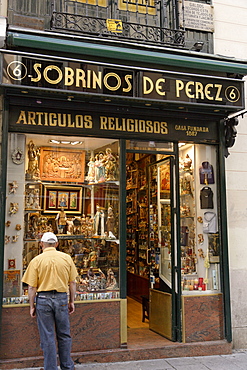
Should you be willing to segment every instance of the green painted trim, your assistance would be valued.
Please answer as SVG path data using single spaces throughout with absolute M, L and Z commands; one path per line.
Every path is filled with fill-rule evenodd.
M 120 298 L 127 298 L 127 282 L 126 259 L 126 141 L 123 139 L 121 139 L 119 145 L 120 143 L 120 154 L 119 158 L 120 162 L 119 164 L 120 172 L 120 187 L 119 191 L 120 191 L 119 195 L 120 200 L 119 213 L 119 224 L 120 244 L 119 249 L 120 259 Z
M 224 138 L 224 122 L 220 120 L 219 129 L 220 133 L 219 134 L 220 139 L 219 150 L 219 194 L 221 215 L 219 224 L 219 228 L 221 236 L 222 247 L 221 256 L 221 261 L 220 266 L 222 279 L 221 284 L 223 295 L 224 316 L 225 330 L 225 335 L 226 339 L 229 343 L 232 342 L 232 331 L 231 314 L 230 291 L 229 263 L 228 248 L 228 233 L 227 212 L 226 189 L 225 163 L 225 159 L 224 155 L 225 151 Z
M 178 143 L 174 143 L 175 157 L 175 179 L 176 193 L 175 197 L 176 211 L 176 230 L 177 248 L 176 252 L 177 258 L 176 264 L 177 282 L 177 293 L 175 293 L 176 303 L 175 301 L 176 317 L 176 339 L 178 342 L 182 342 L 182 326 L 181 315 L 182 305 L 181 298 L 182 294 L 181 285 L 181 239 L 180 227 L 181 229 L 180 222 L 180 185 L 179 162 L 179 150 Z
M 89 43 L 62 38 L 53 37 L 42 35 L 43 36 L 17 32 L 8 32 L 7 37 L 7 45 L 11 47 L 21 47 L 31 49 L 38 49 L 49 50 L 58 52 L 62 52 L 68 55 L 74 54 L 79 55 L 107 58 L 108 61 L 115 60 L 121 60 L 124 65 L 124 61 L 141 62 L 153 65 L 180 67 L 206 71 L 210 71 L 230 73 L 247 74 L 247 61 L 227 60 L 221 59 L 211 54 L 207 55 L 189 51 L 175 51 L 173 48 L 173 53 L 169 53 L 167 50 L 153 51 L 148 50 L 122 47 L 96 43 Z

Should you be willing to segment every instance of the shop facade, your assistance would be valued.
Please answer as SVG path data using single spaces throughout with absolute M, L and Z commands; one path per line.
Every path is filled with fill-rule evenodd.
M 127 297 L 140 302 L 147 298 L 149 305 L 149 329 L 173 342 L 191 343 L 219 341 L 220 347 L 225 342 L 225 353 L 231 349 L 231 320 L 230 307 L 224 161 L 230 147 L 234 144 L 236 119 L 229 119 L 229 115 L 237 115 L 244 107 L 243 81 L 236 77 L 246 69 L 241 64 L 211 59 L 165 53 L 142 53 L 129 49 L 124 61 L 114 48 L 94 46 L 95 55 L 90 57 L 91 49 L 81 43 L 66 46 L 68 53 L 59 51 L 59 42 L 49 38 L 9 33 L 9 43 L 14 50 L 2 50 L 2 91 L 4 99 L 2 157 L 6 165 L 2 170 L 2 187 L 7 195 L 1 210 L 4 223 L 2 241 L 3 272 L 2 341 L 1 360 L 4 367 L 9 359 L 41 356 L 35 323 L 31 323 L 28 316 L 27 288 L 21 282 L 21 277 L 31 259 L 40 252 L 39 240 L 45 231 L 53 231 L 58 235 L 59 248 L 72 256 L 78 269 L 76 312 L 72 319 L 73 353 L 128 348 L 127 321 Z M 45 40 L 46 56 L 35 52 Z M 33 329 L 33 336 L 26 335 L 25 330 L 30 325 Z M 27 49 L 27 42 L 32 44 L 33 52 Z M 114 55 L 113 63 L 109 63 L 109 55 Z M 49 51 L 56 46 L 57 54 Z M 82 52 L 80 59 L 74 50 Z M 9 352 L 10 342 L 14 350 Z

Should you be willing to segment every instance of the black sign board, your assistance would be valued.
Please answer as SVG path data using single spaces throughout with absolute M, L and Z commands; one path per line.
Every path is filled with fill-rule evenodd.
M 203 121 L 161 116 L 154 117 L 132 113 L 129 114 L 125 113 L 120 114 L 111 112 L 105 112 L 101 113 L 95 111 L 77 110 L 49 109 L 39 110 L 36 108 L 10 106 L 9 113 L 9 131 L 28 132 L 39 134 L 53 134 L 83 136 L 110 137 L 130 139 L 152 140 L 163 141 L 171 141 L 175 140 L 182 141 L 207 142 L 213 142 L 217 141 L 217 126 L 216 122 Z
M 45 89 L 51 92 L 55 90 L 61 92 L 96 95 L 107 97 L 117 97 L 121 99 L 142 99 L 146 101 L 155 101 L 163 103 L 198 105 L 203 106 L 210 106 L 232 110 L 239 110 L 244 108 L 244 102 L 243 81 L 239 80 L 210 76 L 180 73 L 176 72 L 111 65 L 82 61 L 56 58 L 52 59 L 43 57 L 25 56 L 25 54 L 15 54 L 7 53 L 2 54 L 3 60 L 3 68 L 2 85 L 7 86 Z

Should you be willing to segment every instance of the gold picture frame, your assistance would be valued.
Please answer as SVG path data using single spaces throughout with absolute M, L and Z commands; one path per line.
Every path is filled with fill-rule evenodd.
M 52 185 L 48 185 L 44 185 L 44 189 L 43 193 L 44 195 L 43 200 L 44 204 L 43 205 L 44 213 L 57 213 L 63 208 L 67 214 L 82 214 L 82 186 L 64 186 Z

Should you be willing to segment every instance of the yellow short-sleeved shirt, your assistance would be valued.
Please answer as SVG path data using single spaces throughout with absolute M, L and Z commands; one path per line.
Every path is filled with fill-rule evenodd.
M 53 247 L 48 247 L 43 250 L 43 253 L 37 256 L 31 260 L 25 273 L 21 281 L 33 287 L 37 288 L 38 292 L 42 291 L 46 291 L 55 290 L 59 292 L 68 292 L 68 284 L 76 279 L 77 275 L 77 271 L 71 256 L 65 253 L 58 251 Z

